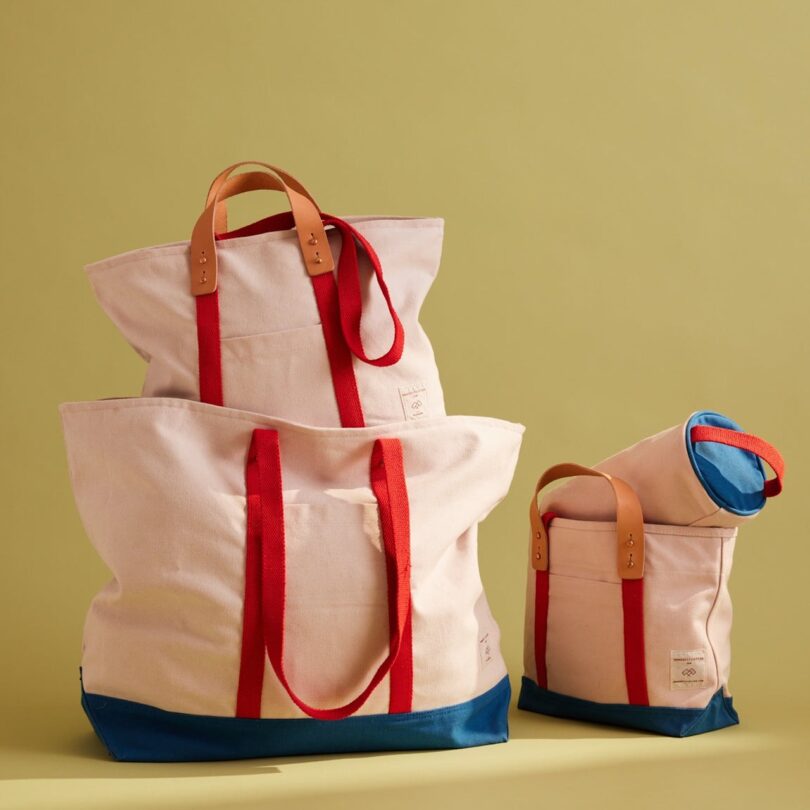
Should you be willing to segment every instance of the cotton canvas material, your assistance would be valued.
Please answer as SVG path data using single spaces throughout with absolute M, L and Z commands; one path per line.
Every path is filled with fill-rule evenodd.
M 227 407 L 262 413 L 316 426 L 340 426 L 320 320 L 311 280 L 304 268 L 294 229 L 228 239 L 217 244 L 223 387 Z M 137 250 L 87 265 L 86 271 L 98 301 L 134 349 L 149 363 L 142 391 L 143 397 L 176 397 L 199 400 L 199 386 L 195 300 L 189 293 L 189 250 L 187 241 Z M 371 366 L 354 358 L 353 363 L 366 425 L 403 421 L 413 416 L 409 392 L 419 392 L 418 418 L 445 415 L 444 399 L 432 347 L 418 320 L 421 306 L 438 270 L 443 236 L 443 220 L 372 217 L 346 217 L 349 222 L 374 245 L 406 337 L 402 359 L 388 367 Z M 392 340 L 390 317 L 368 270 L 367 257 L 360 253 L 360 269 L 364 273 L 362 337 L 370 356 L 385 352 Z M 327 233 L 335 256 L 340 252 L 340 239 L 333 230 Z
M 412 568 L 414 712 L 462 703 L 490 691 L 506 673 L 499 649 L 499 632 L 486 601 L 477 567 L 477 525 L 509 490 L 523 427 L 483 417 L 454 416 L 358 429 L 316 428 L 261 415 L 174 398 L 142 398 L 66 404 L 61 407 L 73 491 L 87 534 L 114 577 L 93 601 L 85 626 L 82 666 L 85 691 L 177 712 L 233 718 L 239 667 L 245 569 L 245 460 L 253 428 L 271 427 L 279 431 L 284 479 L 284 513 L 288 536 L 288 673 L 302 695 L 313 703 L 336 705 L 352 697 L 387 652 L 388 633 L 385 578 L 377 506 L 369 486 L 368 460 L 375 438 L 394 435 L 402 442 L 410 507 Z M 267 666 L 260 715 L 267 718 L 302 718 Z M 357 715 L 387 712 L 388 690 L 384 681 Z
M 687 527 L 645 524 L 644 617 L 646 674 L 650 706 L 704 708 L 719 689 L 728 695 L 732 609 L 728 586 L 737 529 L 728 528 Z M 554 518 L 549 528 L 549 606 L 547 647 L 548 689 L 557 693 L 598 703 L 628 704 L 624 656 L 621 582 L 616 567 L 616 523 Z M 678 651 L 704 651 L 705 676 L 701 685 L 672 689 L 672 653 Z M 525 621 L 524 670 L 527 677 L 536 682 L 535 643 L 535 572 L 529 569 Z

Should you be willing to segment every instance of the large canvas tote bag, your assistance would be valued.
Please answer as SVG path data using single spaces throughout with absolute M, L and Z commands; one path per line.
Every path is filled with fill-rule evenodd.
M 61 410 L 75 497 L 86 531 L 115 578 L 94 600 L 86 621 L 82 660 L 83 706 L 114 757 L 129 760 L 193 760 L 357 750 L 455 747 L 505 741 L 510 688 L 499 648 L 499 633 L 484 596 L 477 565 L 476 526 L 508 491 L 523 428 L 486 417 L 447 417 L 400 424 L 393 439 L 384 427 L 326 430 L 186 400 L 142 398 L 66 404 Z
M 91 264 L 86 269 L 99 303 L 149 366 L 141 395 L 180 397 L 273 415 L 313 425 L 352 427 L 444 415 L 444 400 L 432 348 L 418 320 L 420 308 L 438 269 L 443 233 L 443 220 L 381 217 L 336 217 L 323 213 L 300 182 L 282 170 L 256 161 L 261 170 L 232 174 L 247 161 L 230 167 L 215 178 L 190 241 L 141 249 Z M 292 210 L 228 233 L 226 199 L 253 190 L 282 191 Z
M 571 463 L 554 466 L 542 474 L 530 507 L 531 557 L 526 601 L 525 670 L 518 707 L 545 714 L 643 729 L 673 736 L 687 736 L 738 723 L 728 687 L 732 611 L 728 585 L 737 528 L 646 524 L 637 494 L 626 481 L 604 472 Z M 539 510 L 536 496 L 548 483 L 570 476 L 590 476 L 613 498 L 613 519 L 608 522 L 564 518 Z
M 483 417 L 446 417 L 433 352 L 416 318 L 436 270 L 441 242 L 441 221 L 335 217 L 321 212 L 297 180 L 272 166 L 231 176 L 237 164 L 216 177 L 189 242 L 137 251 L 88 268 L 98 299 L 149 365 L 142 398 L 65 404 L 61 411 L 75 498 L 88 535 L 114 577 L 93 602 L 86 623 L 82 658 L 83 706 L 112 755 L 123 760 L 198 760 L 305 753 L 470 746 L 506 740 L 510 691 L 495 624 L 486 602 L 477 568 L 477 525 L 506 493 L 513 474 L 523 427 Z M 285 192 L 292 211 L 228 232 L 224 200 L 240 192 L 267 189 Z

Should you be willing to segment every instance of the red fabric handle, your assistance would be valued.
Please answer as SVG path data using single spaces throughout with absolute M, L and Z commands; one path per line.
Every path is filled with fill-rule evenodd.
M 782 491 L 785 466 L 784 459 L 775 447 L 757 436 L 738 431 L 706 425 L 696 425 L 691 428 L 690 438 L 693 443 L 702 442 L 715 442 L 745 450 L 756 455 L 767 463 L 774 470 L 775 478 L 765 481 L 763 493 L 766 498 L 776 496 Z
M 338 261 L 337 278 L 341 328 L 344 339 L 352 352 L 362 362 L 377 366 L 390 366 L 400 360 L 404 347 L 404 329 L 391 300 L 390 293 L 384 279 L 381 263 L 373 247 L 366 238 L 349 223 L 332 215 L 321 213 L 323 224 L 333 226 L 341 233 L 342 243 Z M 360 329 L 362 313 L 362 301 L 357 247 L 358 243 L 368 257 L 376 280 L 385 301 L 394 331 L 391 345 L 387 351 L 375 358 L 367 356 L 363 345 Z M 259 234 L 265 232 L 289 229 L 295 226 L 291 212 L 283 212 L 227 233 L 217 235 L 218 240 Z
M 385 676 L 391 672 L 390 711 L 410 711 L 412 697 L 411 650 L 402 648 L 410 641 L 410 535 L 409 512 L 401 443 L 396 439 L 377 439 L 372 450 L 370 476 L 372 489 L 378 501 L 388 588 L 389 620 L 389 653 L 361 692 L 350 702 L 334 708 L 320 708 L 312 706 L 299 697 L 288 680 L 285 668 L 286 550 L 280 451 L 278 432 L 271 429 L 257 429 L 253 432 L 246 475 L 249 514 L 252 505 L 259 515 L 248 516 L 248 533 L 255 527 L 259 539 L 260 555 L 248 543 L 247 556 L 255 565 L 260 556 L 260 583 L 248 570 L 246 585 L 261 591 L 258 600 L 255 595 L 245 602 L 245 628 L 249 625 L 254 635 L 246 647 L 244 632 L 240 693 L 245 688 L 245 695 L 237 697 L 237 714 L 241 705 L 246 714 L 239 715 L 258 717 L 261 703 L 261 681 L 255 661 L 255 633 L 257 621 L 263 626 L 264 645 L 275 674 L 292 701 L 311 718 L 335 720 L 350 716 L 363 705 Z M 403 673 L 401 662 L 407 663 L 407 671 Z M 400 674 L 394 679 L 394 665 Z
M 404 347 L 404 330 L 392 303 L 389 291 L 383 277 L 380 260 L 370 243 L 355 229 L 348 222 L 323 214 L 323 223 L 333 225 L 341 232 L 343 242 L 338 262 L 338 291 L 341 325 L 345 340 L 354 355 L 363 362 L 376 366 L 387 366 L 395 364 L 401 357 Z M 371 358 L 366 354 L 361 336 L 362 300 L 360 285 L 360 276 L 357 252 L 357 242 L 361 246 L 369 259 L 379 288 L 385 301 L 393 325 L 394 333 L 391 345 L 386 352 L 375 358 Z

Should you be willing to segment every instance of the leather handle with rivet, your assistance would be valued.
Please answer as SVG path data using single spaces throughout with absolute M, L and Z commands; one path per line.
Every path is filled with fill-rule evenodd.
M 631 486 L 623 480 L 592 468 L 573 463 L 563 463 L 551 467 L 544 472 L 538 481 L 530 506 L 530 522 L 532 534 L 532 565 L 535 570 L 549 570 L 549 543 L 548 534 L 540 515 L 537 496 L 544 487 L 555 480 L 578 476 L 603 477 L 612 487 L 616 501 L 617 549 L 618 574 L 621 579 L 642 579 L 644 571 L 644 528 L 642 508 L 637 496 Z
M 216 249 L 215 226 L 216 213 L 231 174 L 238 168 L 249 165 L 260 166 L 276 179 L 287 196 L 291 209 L 306 270 L 310 275 L 314 276 L 333 271 L 334 263 L 319 208 L 307 191 L 295 178 L 278 168 L 260 161 L 246 161 L 234 164 L 223 171 L 214 179 L 209 190 L 205 208 L 194 227 L 190 242 L 191 292 L 196 296 L 212 293 L 217 289 L 218 266 Z M 242 190 L 248 190 L 251 181 L 241 181 L 244 185 Z M 240 180 L 229 188 L 238 188 Z

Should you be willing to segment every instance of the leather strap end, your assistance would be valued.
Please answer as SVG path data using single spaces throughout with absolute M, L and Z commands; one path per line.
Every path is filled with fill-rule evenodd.
M 549 567 L 549 545 L 548 534 L 544 523 L 539 514 L 535 497 L 530 507 L 531 542 L 530 543 L 532 568 L 537 571 L 546 571 Z
M 213 233 L 208 217 L 204 216 L 198 222 L 192 234 L 190 245 L 190 291 L 193 296 L 198 296 L 212 293 L 217 290 L 218 263 Z M 213 209 L 211 209 L 211 219 L 213 216 Z
M 316 276 L 327 273 L 331 273 L 334 269 L 335 265 L 320 212 L 317 207 L 313 205 L 310 199 L 292 188 L 288 188 L 288 193 L 295 222 L 303 259 L 307 273 L 311 276 Z

